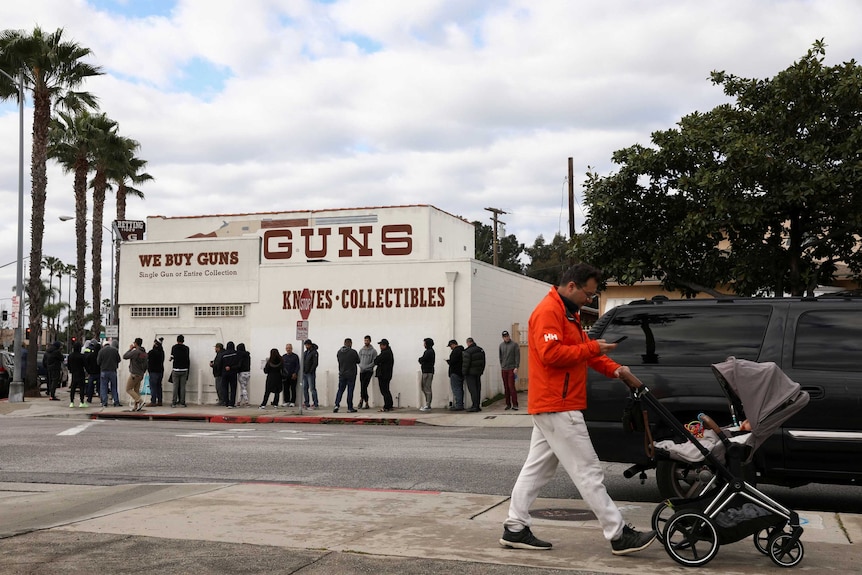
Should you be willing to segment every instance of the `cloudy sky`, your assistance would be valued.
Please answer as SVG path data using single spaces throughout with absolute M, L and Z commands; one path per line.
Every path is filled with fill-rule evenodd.
M 692 2 L 661 0 L 32 0 L 1 3 L 1 28 L 65 30 L 65 37 L 93 50 L 93 61 L 106 72 L 84 87 L 99 97 L 101 110 L 120 123 L 121 134 L 137 139 L 154 180 L 143 187 L 147 200 L 129 199 L 127 218 L 426 203 L 468 219 L 489 222 L 488 206 L 505 210 L 506 231 L 530 246 L 540 233 L 549 239 L 558 231 L 567 232 L 567 157 L 574 157 L 577 197 L 588 166 L 602 174 L 612 173 L 611 152 L 636 143 L 648 144 L 651 131 L 671 127 L 684 113 L 707 110 L 724 101 L 722 93 L 707 80 L 710 70 L 724 70 L 747 77 L 770 77 L 803 55 L 815 39 L 826 38 L 829 65 L 862 55 L 862 3 L 852 0 L 707 0 Z M 0 103 L 0 265 L 15 261 L 18 147 L 18 116 L 15 102 Z M 50 165 L 44 252 L 74 264 L 74 222 L 61 223 L 57 216 L 73 214 L 72 177 Z M 25 108 L 25 254 L 29 253 L 30 134 L 33 108 Z M 0 286 L 14 286 L 15 265 L 0 268 Z M 576 226 L 583 223 L 583 212 L 576 207 Z

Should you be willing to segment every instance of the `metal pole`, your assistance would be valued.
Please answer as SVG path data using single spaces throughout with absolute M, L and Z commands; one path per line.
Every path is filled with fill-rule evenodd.
M 27 367 L 23 365 L 22 343 L 24 330 L 23 297 L 23 243 L 24 179 L 24 72 L 23 67 L 19 72 L 18 82 L 19 100 L 19 174 L 17 260 L 17 275 L 16 292 L 18 300 L 18 327 L 16 331 L 14 340 L 15 356 L 15 366 L 9 392 L 8 402 L 24 402 L 23 373 Z

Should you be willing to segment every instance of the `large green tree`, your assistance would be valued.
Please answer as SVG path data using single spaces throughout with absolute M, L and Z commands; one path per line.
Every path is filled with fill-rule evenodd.
M 21 30 L 5 30 L 0 33 L 0 68 L 13 77 L 23 70 L 25 87 L 32 92 L 34 112 L 32 134 L 31 174 L 32 188 L 30 275 L 28 282 L 30 297 L 30 326 L 32 334 L 29 347 L 25 395 L 38 394 L 36 360 L 42 315 L 41 278 L 42 249 L 47 181 L 46 169 L 49 128 L 53 107 L 75 110 L 95 106 L 95 98 L 87 92 L 74 91 L 88 78 L 100 74 L 99 68 L 86 62 L 91 53 L 89 49 L 64 39 L 62 28 L 47 34 L 37 27 L 31 33 Z M 17 97 L 17 87 L 4 76 L 0 74 L 0 99 Z
M 578 240 L 571 241 L 561 234 L 557 232 L 551 242 L 547 244 L 543 235 L 539 235 L 532 246 L 524 248 L 524 252 L 530 257 L 530 262 L 526 267 L 525 272 L 527 276 L 556 285 L 563 270 L 575 263 L 572 253 Z
M 524 245 L 518 241 L 514 234 L 508 235 L 498 235 L 498 267 L 519 273 L 523 273 L 524 267 L 519 258 L 524 252 Z M 474 220 L 475 236 L 475 259 L 491 264 L 493 263 L 493 227 Z
M 819 40 L 802 58 L 770 79 L 750 79 L 715 71 L 710 77 L 732 101 L 704 113 L 693 112 L 680 120 L 676 128 L 653 133 L 651 147 L 636 145 L 613 153 L 620 171 L 604 177 L 588 173 L 584 197 L 589 211 L 581 256 L 626 285 L 651 277 L 659 278 L 666 289 L 717 294 L 716 286 L 726 285 L 739 294 L 791 293 L 799 296 L 834 278 L 837 262 L 846 263 L 855 278 L 862 278 L 862 254 L 859 247 L 862 218 L 862 68 L 854 60 L 833 66 L 824 66 L 825 44 Z

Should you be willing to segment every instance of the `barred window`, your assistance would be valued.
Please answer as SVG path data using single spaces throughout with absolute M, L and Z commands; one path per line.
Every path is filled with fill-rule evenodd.
M 194 317 L 240 317 L 244 316 L 244 305 L 240 304 L 236 304 L 232 305 L 219 305 L 195 306 L 194 311 Z
M 178 306 L 133 306 L 130 311 L 131 317 L 178 317 Z

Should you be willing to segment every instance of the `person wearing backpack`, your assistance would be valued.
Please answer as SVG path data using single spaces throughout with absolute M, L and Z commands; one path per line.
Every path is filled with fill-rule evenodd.
M 140 392 L 141 384 L 148 368 L 148 358 L 147 353 L 143 347 L 143 341 L 140 337 L 135 339 L 133 344 L 131 344 L 128 351 L 123 355 L 123 359 L 128 359 L 130 373 L 126 383 L 126 391 L 135 402 L 130 411 L 138 411 L 142 410 L 144 406 L 144 402 Z

